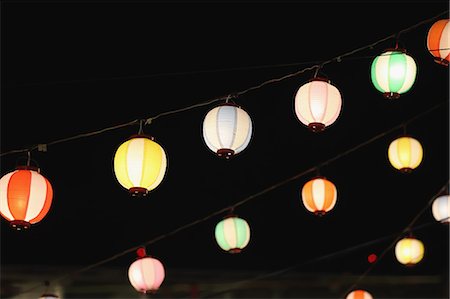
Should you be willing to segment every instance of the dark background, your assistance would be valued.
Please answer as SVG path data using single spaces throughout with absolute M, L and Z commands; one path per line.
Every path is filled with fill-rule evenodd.
M 340 89 L 343 99 L 343 108 L 337 122 L 318 135 L 311 132 L 294 117 L 293 100 L 297 89 L 314 75 L 311 71 L 248 93 L 234 100 L 253 118 L 254 134 L 247 149 L 229 161 L 218 159 L 203 143 L 201 131 L 203 118 L 215 104 L 160 118 L 143 129 L 166 149 L 169 166 L 163 183 L 145 198 L 132 198 L 117 182 L 111 168 L 116 148 L 139 129 L 137 125 L 51 146 L 46 153 L 34 151 L 31 156 L 54 187 L 54 200 L 49 214 L 27 232 L 13 231 L 5 220 L 1 220 L 1 266 L 24 265 L 30 269 L 38 265 L 65 265 L 82 268 L 154 238 L 230 205 L 331 158 L 441 103 L 441 107 L 409 124 L 406 132 L 419 139 L 424 149 L 424 160 L 413 173 L 406 175 L 395 170 L 387 160 L 388 144 L 403 132 L 399 129 L 320 169 L 320 173 L 335 183 L 338 191 L 337 205 L 326 217 L 318 218 L 306 211 L 301 202 L 299 190 L 315 173 L 310 173 L 248 202 L 234 211 L 251 226 L 251 242 L 240 255 L 231 255 L 221 251 L 214 239 L 214 226 L 222 217 L 215 217 L 146 247 L 147 251 L 163 263 L 170 278 L 170 269 L 242 271 L 273 271 L 388 235 L 400 233 L 448 181 L 449 151 L 448 68 L 436 64 L 426 47 L 426 35 L 433 21 L 399 36 L 400 43 L 417 62 L 418 74 L 413 88 L 395 101 L 385 100 L 370 82 L 370 65 L 374 56 L 395 45 L 394 38 L 325 67 L 320 71 Z M 448 2 L 347 2 L 259 3 L 101 2 L 24 2 L 4 1 L 2 5 L 2 50 L 1 152 L 23 148 L 152 116 L 246 89 L 273 78 L 277 78 L 374 42 L 448 10 Z M 448 297 L 449 226 L 433 225 L 413 233 L 425 243 L 426 252 L 423 261 L 413 268 L 406 268 L 396 261 L 392 250 L 373 268 L 372 275 L 438 275 L 444 278 L 432 297 Z M 362 274 L 370 265 L 366 258 L 371 253 L 380 254 L 393 239 L 389 239 L 349 254 L 297 268 L 298 273 Z M 1 174 L 5 174 L 26 161 L 26 154 L 11 154 L 1 157 Z M 131 253 L 107 263 L 127 269 L 136 256 Z M 417 221 L 418 225 L 434 221 L 428 208 Z

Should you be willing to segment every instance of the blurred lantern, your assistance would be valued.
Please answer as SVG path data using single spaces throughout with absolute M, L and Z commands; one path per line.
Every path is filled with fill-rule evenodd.
M 401 49 L 389 49 L 374 59 L 371 66 L 371 80 L 377 90 L 383 93 L 384 97 L 388 99 L 396 99 L 400 97 L 400 95 L 410 90 L 415 81 L 417 69 L 416 64 L 413 58 L 407 54 L 405 50 Z
M 121 144 L 117 150 L 114 157 L 114 169 L 115 175 L 119 183 L 128 190 L 134 196 L 143 196 L 147 195 L 148 191 L 155 189 L 161 182 L 166 172 L 167 164 L 167 159 L 164 149 L 149 136 L 139 134 L 131 137 L 128 141 Z
M 245 220 L 238 217 L 234 215 L 228 215 L 221 221 L 216 225 L 215 230 L 215 237 L 218 244 L 222 249 L 231 253 L 239 253 L 249 243 L 250 237 L 250 229 L 248 224 Z
M 342 103 L 341 95 L 338 89 L 330 83 L 327 79 L 316 77 L 309 82 L 301 86 L 298 90 L 296 94 L 294 103 L 295 107 L 295 111 L 297 118 L 313 132 L 319 132 L 324 130 L 328 126 L 334 123 L 340 114 Z
M 205 117 L 203 123 L 203 137 L 205 142 L 209 149 L 215 153 L 220 157 L 228 158 L 243 151 L 249 144 L 252 134 L 252 122 L 247 112 L 236 105 L 229 103 L 225 103 L 209 111 Z
M 395 254 L 398 261 L 403 264 L 409 266 L 416 264 L 421 261 L 424 255 L 424 247 L 422 242 L 412 237 L 406 237 L 396 243 L 395 249 Z
M 137 251 L 138 259 L 130 265 L 128 272 L 128 275 L 130 282 L 135 289 L 139 292 L 144 293 L 148 292 L 153 293 L 157 291 L 162 283 L 165 277 L 165 271 L 163 266 L 161 262 L 154 258 L 147 256 L 144 248 L 139 248 Z
M 427 39 L 427 47 L 429 51 L 434 57 L 435 62 L 443 65 L 448 66 L 449 62 L 450 50 L 450 30 L 449 19 L 443 19 L 439 20 L 432 25 L 428 32 Z
M 315 214 L 315 215 L 322 216 L 329 211 L 335 206 L 337 198 L 337 190 L 334 184 L 330 181 L 325 178 L 321 177 L 317 177 L 307 182 L 303 187 L 301 194 L 303 203 L 307 210 Z
M 368 292 L 364 290 L 355 290 L 351 292 L 346 296 L 346 299 L 373 299 L 372 295 Z
M 11 226 L 17 230 L 28 229 L 30 225 L 39 222 L 45 217 L 49 210 L 52 202 L 53 192 L 52 187 L 48 180 L 43 176 L 38 168 L 30 166 L 21 166 L 14 171 L 7 174 L 0 179 L 0 213 L 5 219 L 9 221 Z
M 48 293 L 41 295 L 42 296 L 38 299 L 55 299 L 60 297 L 54 294 L 46 294 Z
M 437 221 L 446 223 L 450 223 L 450 218 L 449 220 L 450 214 L 450 195 L 444 195 L 437 198 L 433 201 L 432 208 L 432 213 L 434 217 Z
M 415 139 L 411 137 L 407 136 L 403 136 L 396 139 L 390 143 L 388 150 L 388 157 L 390 162 L 392 166 L 404 173 L 408 173 L 419 166 L 422 160 L 423 156 L 423 150 L 421 144 Z

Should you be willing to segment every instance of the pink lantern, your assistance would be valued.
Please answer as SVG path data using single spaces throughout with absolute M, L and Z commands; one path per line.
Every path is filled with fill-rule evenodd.
M 144 248 L 139 248 L 137 251 L 138 259 L 130 265 L 128 272 L 129 280 L 132 285 L 138 292 L 147 293 L 147 292 L 154 293 L 158 290 L 163 281 L 165 277 L 165 272 L 162 263 L 158 260 L 151 257 L 147 256 Z

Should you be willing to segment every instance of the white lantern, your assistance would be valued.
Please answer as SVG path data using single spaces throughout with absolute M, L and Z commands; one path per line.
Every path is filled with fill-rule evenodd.
M 246 111 L 233 104 L 227 103 L 214 108 L 208 112 L 203 121 L 203 137 L 205 142 L 209 149 L 210 149 L 220 157 L 228 158 L 243 151 L 249 144 L 252 134 L 252 121 Z
M 434 217 L 437 221 L 446 223 L 450 223 L 450 218 L 449 220 L 450 214 L 450 195 L 444 195 L 437 198 L 433 201 L 432 208 L 432 213 Z
M 163 266 L 161 262 L 154 258 L 150 257 L 146 255 L 145 249 L 141 248 L 137 250 L 138 259 L 130 265 L 128 272 L 128 276 L 131 284 L 138 292 L 145 293 L 149 292 L 153 293 L 157 291 L 162 283 L 165 277 L 165 271 Z
M 351 292 L 346 296 L 346 299 L 373 299 L 373 296 L 368 292 L 364 290 L 355 290 Z

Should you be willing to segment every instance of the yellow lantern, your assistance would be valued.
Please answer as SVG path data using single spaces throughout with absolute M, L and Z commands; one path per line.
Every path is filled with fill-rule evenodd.
M 419 166 L 422 160 L 423 156 L 423 149 L 419 141 L 411 137 L 407 136 L 404 136 L 392 141 L 388 149 L 388 157 L 390 162 L 392 166 L 401 171 L 405 173 L 408 173 Z
M 151 190 L 155 189 L 161 182 L 166 172 L 167 164 L 167 159 L 164 149 L 149 136 L 143 135 L 134 135 L 127 141 L 120 145 L 115 154 L 114 159 L 114 169 L 115 175 L 119 183 L 128 190 L 133 196 L 145 196 Z
M 423 243 L 419 240 L 412 237 L 406 237 L 396 243 L 395 249 L 395 254 L 398 261 L 403 264 L 409 266 L 416 264 L 421 261 L 424 255 L 424 247 Z

